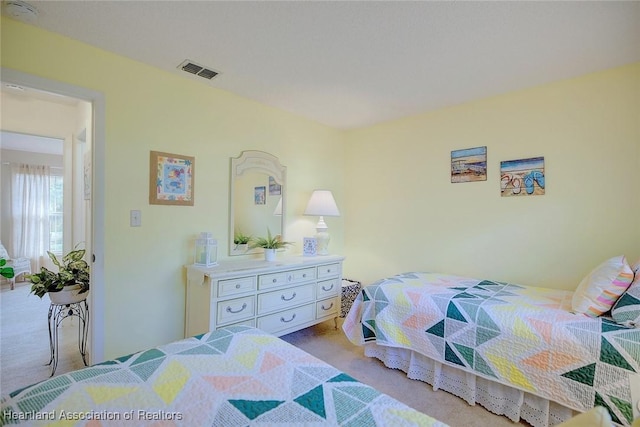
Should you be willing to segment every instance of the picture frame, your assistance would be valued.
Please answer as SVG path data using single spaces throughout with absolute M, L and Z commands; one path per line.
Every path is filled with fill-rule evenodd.
M 281 195 L 281 191 L 282 186 L 276 182 L 273 176 L 269 176 L 269 194 L 270 196 L 277 195 Z
M 254 188 L 254 204 L 257 205 L 265 205 L 266 203 L 266 187 L 264 186 L 259 186 Z
M 187 156 L 156 151 L 150 151 L 150 158 L 149 204 L 157 205 L 170 205 L 193 206 L 194 202 L 195 174 L 195 158 L 191 156 Z
M 451 183 L 455 183 L 481 181 L 487 181 L 487 146 L 478 147 L 451 151 Z
M 303 255 L 306 256 L 315 256 L 317 253 L 317 239 L 312 237 L 304 237 L 303 240 Z
M 500 162 L 500 175 L 501 197 L 545 195 L 545 178 L 544 157 L 536 157 L 531 158 L 503 161 Z

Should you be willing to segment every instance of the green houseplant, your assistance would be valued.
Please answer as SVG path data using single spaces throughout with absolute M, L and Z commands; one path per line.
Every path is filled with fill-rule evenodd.
M 238 245 L 242 245 L 247 244 L 251 241 L 252 237 L 253 236 L 246 235 L 240 231 L 236 231 L 234 234 L 234 244 Z
M 248 249 L 263 248 L 265 253 L 265 259 L 268 261 L 273 261 L 275 258 L 275 250 L 283 248 L 294 243 L 283 241 L 281 235 L 272 236 L 269 229 L 267 229 L 267 237 L 252 238 L 249 243 Z
M 52 262 L 58 267 L 58 272 L 53 272 L 44 267 L 42 267 L 39 273 L 33 274 L 25 277 L 32 283 L 31 292 L 41 298 L 48 293 L 57 293 L 64 290 L 73 291 L 76 300 L 78 295 L 85 293 L 90 289 L 90 277 L 89 266 L 83 258 L 85 254 L 85 249 L 76 249 L 63 256 L 61 262 L 52 252 L 46 251 Z
M 0 275 L 5 278 L 10 279 L 14 277 L 14 269 L 11 267 L 5 267 L 7 263 L 6 259 L 2 258 L 0 258 Z

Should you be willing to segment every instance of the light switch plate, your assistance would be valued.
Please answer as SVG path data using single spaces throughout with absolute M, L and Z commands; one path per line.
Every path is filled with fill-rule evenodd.
M 131 210 L 130 213 L 130 226 L 133 227 L 140 227 L 141 225 L 141 211 L 139 210 Z

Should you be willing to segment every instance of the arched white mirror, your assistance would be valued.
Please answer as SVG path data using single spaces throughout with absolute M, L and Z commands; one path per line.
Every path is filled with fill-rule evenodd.
M 266 237 L 268 229 L 273 236 L 280 235 L 284 241 L 286 194 L 286 167 L 279 163 L 278 158 L 266 152 L 251 150 L 242 152 L 238 158 L 231 158 L 230 199 L 229 255 L 242 255 L 261 251 L 262 249 L 248 250 L 241 237 Z

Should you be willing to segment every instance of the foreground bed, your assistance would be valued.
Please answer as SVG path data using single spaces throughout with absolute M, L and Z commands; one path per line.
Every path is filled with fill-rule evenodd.
M 478 403 L 497 414 L 505 415 L 514 421 L 524 419 L 534 426 L 555 425 L 595 406 L 605 406 L 616 423 L 630 425 L 634 417 L 639 417 L 640 382 L 640 329 L 627 328 L 603 317 L 591 318 L 570 313 L 572 292 L 520 286 L 492 281 L 429 273 L 405 273 L 365 287 L 354 303 L 343 325 L 344 332 L 354 344 L 365 346 L 365 355 L 382 360 L 387 367 L 404 370 L 410 378 L 422 380 L 465 399 L 470 404 Z
M 322 426 L 326 425 L 393 426 L 447 426 L 361 383 L 305 352 L 273 336 L 253 328 L 237 326 L 225 328 L 55 377 L 2 397 L 0 412 L 0 425 L 10 424 L 49 425 L 53 422 L 68 425 L 174 425 L 197 426 L 297 425 Z

